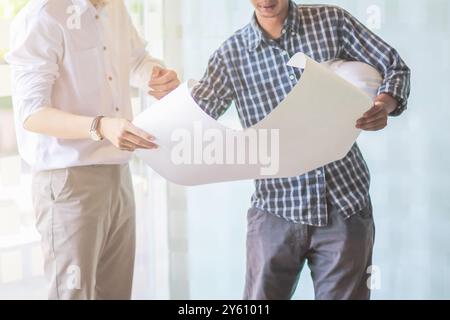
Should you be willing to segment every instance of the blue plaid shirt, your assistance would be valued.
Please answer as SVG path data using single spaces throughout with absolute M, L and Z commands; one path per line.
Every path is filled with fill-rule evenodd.
M 230 106 L 234 102 L 244 129 L 250 127 L 263 119 L 284 99 L 301 78 L 301 70 L 286 65 L 290 57 L 301 51 L 319 62 L 335 59 L 341 59 L 365 62 L 377 68 L 384 76 L 384 82 L 378 93 L 389 93 L 399 101 L 399 106 L 392 115 L 400 115 L 406 108 L 410 87 L 410 71 L 397 52 L 346 11 L 336 6 L 316 5 L 298 5 L 291 1 L 288 15 L 280 39 L 274 40 L 267 38 L 254 17 L 250 23 L 227 40 L 223 44 L 211 57 L 206 74 L 192 93 L 195 100 L 213 118 L 218 119 Z M 295 223 L 300 223 L 315 226 L 324 226 L 328 225 L 327 202 L 335 208 L 347 218 L 366 207 L 370 200 L 369 194 L 370 176 L 368 168 L 356 143 L 345 158 L 301 176 L 284 179 L 255 180 L 256 190 L 252 198 L 253 206 Z

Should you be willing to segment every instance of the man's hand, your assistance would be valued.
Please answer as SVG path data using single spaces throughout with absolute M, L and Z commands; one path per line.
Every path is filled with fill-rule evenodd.
M 149 94 L 157 99 L 161 99 L 179 86 L 180 82 L 177 75 L 175 71 L 161 68 L 156 65 L 153 69 L 152 77 L 149 83 L 149 87 L 150 89 Z
M 356 128 L 367 131 L 378 131 L 383 129 L 387 126 L 389 114 L 395 110 L 398 105 L 398 101 L 390 95 L 384 93 L 379 95 L 376 99 L 373 107 L 363 115 L 363 117 L 358 120 L 356 124 Z
M 136 127 L 129 121 L 125 119 L 113 118 L 102 118 L 99 129 L 101 135 L 112 143 L 116 147 L 121 150 L 133 152 L 137 149 L 155 149 L 158 147 L 155 143 L 155 137 Z

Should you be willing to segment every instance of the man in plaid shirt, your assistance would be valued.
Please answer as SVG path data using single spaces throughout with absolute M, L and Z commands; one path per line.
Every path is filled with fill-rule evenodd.
M 370 177 L 369 171 L 356 143 L 345 158 L 301 176 L 284 179 L 268 179 L 255 181 L 256 190 L 252 198 L 252 208 L 248 211 L 247 265 L 244 299 L 290 299 L 295 290 L 303 264 L 307 261 L 311 270 L 317 299 L 370 299 L 370 290 L 367 284 L 368 270 L 371 264 L 374 239 L 374 224 L 369 193 Z M 288 0 L 252 0 L 255 11 L 252 21 L 227 40 L 211 57 L 206 74 L 192 92 L 194 99 L 211 117 L 218 119 L 234 101 L 242 124 L 246 128 L 259 122 L 281 102 L 298 82 L 301 76 L 301 70 L 288 66 L 287 62 L 296 52 L 302 52 L 319 62 L 339 59 L 364 62 L 373 66 L 383 75 L 384 80 L 372 107 L 354 126 L 363 130 L 376 131 L 384 129 L 387 125 L 389 116 L 398 116 L 406 109 L 410 88 L 410 71 L 397 52 L 346 11 L 336 6 L 318 5 L 298 5 Z

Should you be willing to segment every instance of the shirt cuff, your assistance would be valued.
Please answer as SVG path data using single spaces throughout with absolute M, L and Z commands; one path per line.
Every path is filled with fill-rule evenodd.
M 378 91 L 378 95 L 385 93 L 389 94 L 390 95 L 398 101 L 398 105 L 396 109 L 392 112 L 389 115 L 393 117 L 401 115 L 407 108 L 407 99 L 400 86 L 396 84 L 390 84 L 388 83 L 381 86 Z
M 140 89 L 144 91 L 149 91 L 149 86 L 148 84 L 151 79 L 153 68 L 156 66 L 163 68 L 165 67 L 162 61 L 150 59 L 151 58 L 146 58 L 137 69 L 132 72 L 131 77 L 131 85 L 136 88 Z

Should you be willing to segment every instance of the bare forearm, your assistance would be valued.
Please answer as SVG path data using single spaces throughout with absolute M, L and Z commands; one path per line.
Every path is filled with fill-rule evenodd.
M 55 137 L 62 139 L 89 139 L 89 133 L 93 118 L 91 117 L 86 117 L 72 114 L 53 108 L 46 107 L 30 116 L 24 123 L 24 128 L 29 131 Z
M 29 131 L 55 137 L 62 139 L 89 139 L 91 128 L 94 118 L 75 115 L 52 108 L 44 108 L 30 116 L 24 124 L 24 128 Z M 119 149 L 127 151 L 134 151 L 137 149 L 154 149 L 158 147 L 153 136 L 136 127 L 129 121 L 125 119 L 115 118 L 103 118 L 100 123 L 99 132 L 102 137 L 108 140 Z

